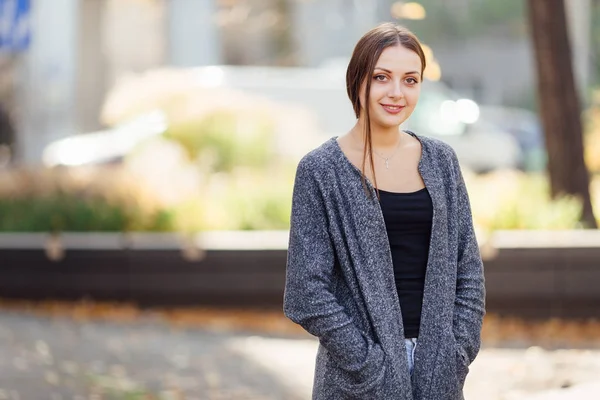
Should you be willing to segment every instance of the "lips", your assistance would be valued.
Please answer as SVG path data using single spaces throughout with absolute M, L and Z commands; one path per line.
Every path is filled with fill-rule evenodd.
M 405 107 L 405 106 L 396 105 L 388 104 L 381 104 L 385 111 L 391 114 L 397 114 L 402 111 Z

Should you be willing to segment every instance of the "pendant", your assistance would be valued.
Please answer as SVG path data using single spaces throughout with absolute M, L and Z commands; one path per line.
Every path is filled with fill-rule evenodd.
M 389 160 L 387 159 L 385 159 L 386 169 L 389 169 Z

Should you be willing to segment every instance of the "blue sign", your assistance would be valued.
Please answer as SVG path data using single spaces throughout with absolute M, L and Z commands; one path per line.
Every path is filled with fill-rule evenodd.
M 18 52 L 26 50 L 29 46 L 30 42 L 30 0 L 0 0 L 0 51 L 11 52 Z

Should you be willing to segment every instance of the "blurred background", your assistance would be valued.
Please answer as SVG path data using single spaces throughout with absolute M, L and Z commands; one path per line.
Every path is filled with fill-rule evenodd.
M 596 228 L 600 218 L 600 0 L 423 0 L 416 2 L 385 0 L 0 0 L 0 399 L 309 399 L 317 341 L 283 317 L 281 310 L 293 179 L 299 158 L 329 138 L 345 133 L 355 122 L 345 87 L 345 70 L 354 45 L 363 33 L 380 22 L 395 21 L 413 30 L 423 43 L 428 61 L 420 102 L 404 128 L 448 142 L 458 153 L 470 196 L 477 234 L 486 269 L 487 309 L 481 351 L 464 386 L 466 399 L 531 400 L 600 399 L 600 235 Z

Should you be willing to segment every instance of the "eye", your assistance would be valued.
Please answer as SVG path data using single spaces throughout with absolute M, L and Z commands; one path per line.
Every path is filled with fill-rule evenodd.
M 411 85 L 417 84 L 418 82 L 418 80 L 413 77 L 409 77 L 408 79 L 407 77 L 407 82 Z
M 374 78 L 377 82 L 378 81 L 382 82 L 386 80 L 388 78 L 385 75 L 381 74 L 377 75 L 375 75 Z

